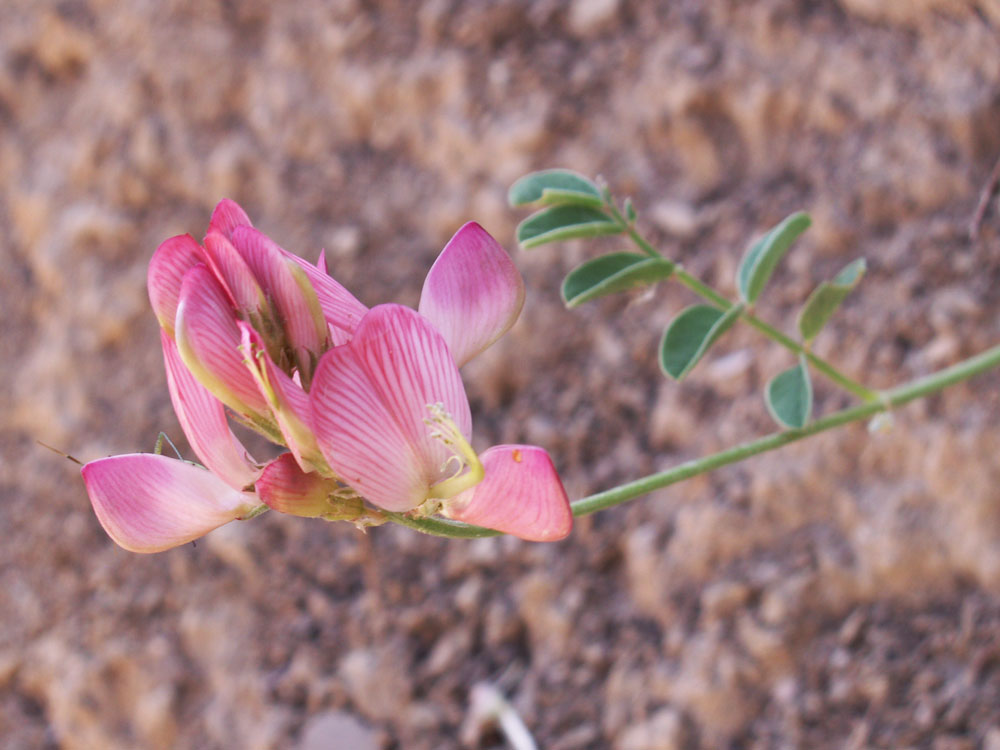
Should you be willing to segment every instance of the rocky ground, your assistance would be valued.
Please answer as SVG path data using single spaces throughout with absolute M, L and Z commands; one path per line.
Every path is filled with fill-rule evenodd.
M 334 274 L 366 302 L 416 302 L 425 270 L 456 227 L 476 218 L 513 251 L 530 295 L 521 321 L 503 341 L 465 370 L 480 445 L 526 440 L 549 448 L 575 497 L 772 430 L 759 392 L 768 378 L 791 363 L 787 353 L 738 328 L 682 386 L 663 380 L 653 355 L 662 326 L 692 298 L 673 284 L 564 311 L 557 286 L 566 270 L 614 241 L 516 251 L 505 188 L 526 170 L 558 165 L 601 176 L 640 207 L 640 223 L 661 248 L 728 294 L 746 240 L 795 209 L 810 210 L 816 223 L 779 271 L 759 314 L 791 331 L 796 309 L 814 284 L 861 254 L 870 262 L 864 284 L 817 342 L 818 351 L 876 388 L 915 378 L 1000 341 L 1000 213 L 994 201 L 974 242 L 967 226 L 1000 148 L 1000 7 L 995 0 L 710 0 L 267 2 L 4 0 L 0 12 L 0 311 L 0 524 L 0 733 L 5 748 L 332 748 L 504 748 L 502 736 L 469 720 L 469 691 L 483 681 L 505 693 L 544 749 L 646 750 L 682 748 L 1000 748 L 1000 373 L 989 374 L 897 412 L 893 431 L 871 436 L 859 425 L 824 435 L 583 520 L 568 541 L 543 546 L 506 539 L 449 542 L 390 527 L 369 532 L 269 514 L 165 554 L 138 557 L 115 548 L 94 520 L 76 467 L 35 444 L 38 439 L 85 459 L 151 447 L 159 429 L 181 438 L 168 398 L 143 278 L 150 253 L 167 235 L 200 232 L 219 197 L 233 197 L 282 245 L 313 258 L 325 246 Z M 817 378 L 817 409 L 827 413 L 847 400 Z

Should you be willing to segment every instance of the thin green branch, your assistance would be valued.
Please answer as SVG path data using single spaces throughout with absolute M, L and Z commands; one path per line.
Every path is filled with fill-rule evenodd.
M 665 471 L 653 474 L 573 502 L 572 508 L 574 516 L 582 516 L 623 503 L 662 488 L 724 466 L 744 460 L 848 423 L 865 419 L 933 393 L 987 371 L 1000 365 L 1000 345 L 925 377 L 917 379 L 882 393 L 881 399 L 845 409 L 815 421 L 801 429 L 778 432 L 699 459 L 686 462 Z M 439 536 L 470 538 L 496 536 L 497 532 L 454 522 L 432 519 L 414 520 L 398 514 L 387 514 L 391 520 L 422 532 Z
M 879 394 L 842 373 L 828 362 L 807 349 L 801 344 L 748 311 L 744 311 L 740 317 L 767 337 L 797 355 L 802 354 L 814 368 L 844 389 L 865 401 L 875 401 L 880 398 Z M 673 276 L 678 282 L 724 310 L 731 308 L 734 304 L 688 273 L 678 265 Z
M 841 372 L 824 359 L 807 350 L 803 345 L 757 317 L 748 311 L 744 311 L 740 317 L 768 338 L 797 355 L 803 354 L 814 368 L 842 388 L 865 401 L 876 401 L 880 399 L 879 394 Z M 678 263 L 671 278 L 723 310 L 728 310 L 735 304 L 686 271 Z M 622 215 L 612 199 L 606 204 L 612 215 L 640 250 L 652 257 L 665 257 L 645 239 Z
M 429 518 L 417 519 L 409 517 L 404 514 L 382 511 L 389 521 L 430 535 L 453 538 L 464 538 L 468 539 L 498 536 L 501 532 L 476 526 L 438 518 Z

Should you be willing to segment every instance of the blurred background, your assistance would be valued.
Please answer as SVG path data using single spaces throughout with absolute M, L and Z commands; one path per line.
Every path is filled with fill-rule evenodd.
M 1000 374 L 992 373 L 896 412 L 894 430 L 874 436 L 855 424 L 580 521 L 568 541 L 544 546 L 507 539 L 448 542 L 389 527 L 368 532 L 273 514 L 220 529 L 194 545 L 147 557 L 115 548 L 93 516 L 76 466 L 35 444 L 41 440 L 84 459 L 151 448 L 161 428 L 187 450 L 170 405 L 144 279 L 149 256 L 164 237 L 189 232 L 200 238 L 217 199 L 234 197 L 279 244 L 312 259 L 325 247 L 332 273 L 366 303 L 416 304 L 424 274 L 448 238 L 465 220 L 478 220 L 511 251 L 526 280 L 529 301 L 513 332 L 465 369 L 479 446 L 523 440 L 549 448 L 574 498 L 773 430 L 760 391 L 791 359 L 743 327 L 730 332 L 682 386 L 663 380 L 654 355 L 663 325 L 694 298 L 673 284 L 564 311 L 557 285 L 567 270 L 615 241 L 516 250 L 506 187 L 525 171 L 560 165 L 605 178 L 620 197 L 634 196 L 641 225 L 664 252 L 732 296 L 734 270 L 749 239 L 794 210 L 809 210 L 815 223 L 778 271 L 758 314 L 787 331 L 811 287 L 862 255 L 870 273 L 816 344 L 818 352 L 875 388 L 923 375 L 1000 341 L 1000 217 L 994 200 L 975 242 L 967 229 L 1000 148 L 1000 7 L 995 0 L 681 0 L 246 2 L 187 0 L 0 2 L 0 524 L 0 737 L 4 748 L 347 748 L 351 750 L 504 748 L 502 736 L 469 720 L 469 690 L 484 681 L 505 693 L 544 749 L 720 748 L 1000 748 Z M 817 376 L 817 410 L 824 414 L 849 402 Z

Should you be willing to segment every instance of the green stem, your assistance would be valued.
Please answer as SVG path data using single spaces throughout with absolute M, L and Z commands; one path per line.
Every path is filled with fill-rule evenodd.
M 842 388 L 865 401 L 876 401 L 880 398 L 879 394 L 841 372 L 828 362 L 812 353 L 801 344 L 748 311 L 744 311 L 740 317 L 767 337 L 797 355 L 803 354 L 813 367 Z M 677 263 L 672 277 L 687 288 L 723 310 L 728 310 L 735 304 L 686 271 Z M 622 215 L 612 200 L 607 205 L 612 214 L 639 249 L 648 255 L 659 258 L 663 257 Z
M 583 498 L 571 503 L 574 516 L 582 516 L 623 503 L 662 488 L 724 466 L 744 460 L 848 423 L 865 419 L 933 393 L 996 367 L 1000 365 L 1000 346 L 996 346 L 977 355 L 925 377 L 917 379 L 882 393 L 880 399 L 845 409 L 813 422 L 801 429 L 778 432 L 699 459 L 686 462 L 674 467 Z M 414 520 L 398 514 L 386 514 L 395 522 L 432 535 L 468 538 L 495 536 L 498 532 L 469 525 L 434 519 Z
M 875 401 L 880 398 L 879 394 L 842 373 L 825 360 L 815 355 L 801 344 L 748 311 L 744 311 L 740 317 L 767 337 L 797 355 L 802 353 L 813 367 L 844 389 L 865 401 Z M 734 304 L 688 273 L 682 267 L 676 266 L 673 276 L 678 282 L 724 310 L 731 308 Z
M 497 531 L 463 523 L 437 518 L 429 518 L 417 519 L 409 517 L 404 514 L 383 511 L 384 515 L 391 521 L 398 524 L 430 535 L 453 538 L 479 538 L 497 536 L 501 534 Z

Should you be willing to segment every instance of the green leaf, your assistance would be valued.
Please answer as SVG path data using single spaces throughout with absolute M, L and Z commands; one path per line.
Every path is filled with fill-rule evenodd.
M 808 342 L 815 338 L 844 300 L 860 281 L 866 270 L 866 262 L 864 258 L 859 258 L 845 267 L 830 281 L 824 281 L 812 292 L 802 309 L 798 318 L 798 327 L 804 341 Z
M 511 187 L 508 194 L 509 204 L 514 207 L 536 203 L 551 205 L 564 204 L 572 204 L 599 207 L 603 205 L 603 199 L 597 186 L 584 176 L 572 171 L 563 169 L 552 169 L 531 173 L 517 180 Z
M 714 342 L 733 325 L 743 310 L 743 305 L 735 305 L 726 311 L 707 305 L 695 305 L 684 310 L 673 320 L 664 333 L 660 347 L 660 365 L 665 374 L 679 381 L 690 372 Z
M 784 428 L 799 429 L 805 426 L 811 415 L 813 400 L 813 391 L 805 357 L 800 357 L 799 363 L 793 367 L 780 373 L 769 381 L 766 390 L 766 402 L 772 417 Z
M 562 296 L 567 306 L 571 308 L 596 298 L 626 290 L 638 286 L 652 284 L 667 278 L 673 273 L 674 264 L 667 259 L 650 257 L 646 255 L 626 252 L 620 252 L 599 257 L 583 264 L 572 270 L 563 281 Z
M 789 216 L 765 234 L 750 247 L 742 260 L 737 273 L 737 283 L 742 297 L 749 304 L 753 304 L 759 296 L 778 263 L 789 249 L 793 241 L 810 226 L 811 220 L 807 213 L 799 212 Z
M 617 234 L 623 231 L 622 227 L 606 214 L 593 208 L 575 205 L 559 205 L 538 212 L 524 220 L 517 228 L 517 239 L 524 249 L 533 248 L 548 243 L 582 237 Z

